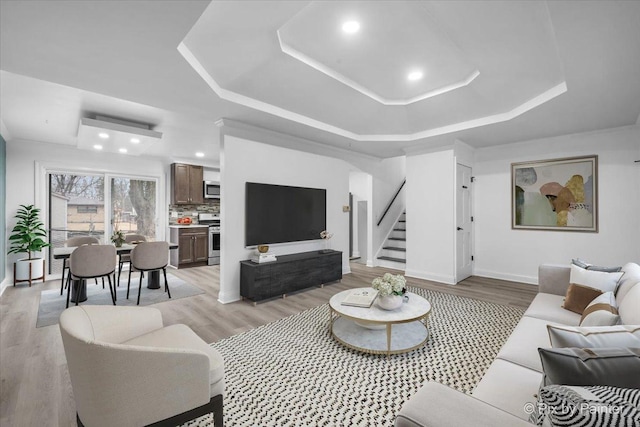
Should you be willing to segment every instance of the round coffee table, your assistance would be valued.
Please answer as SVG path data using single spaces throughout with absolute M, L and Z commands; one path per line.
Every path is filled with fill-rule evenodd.
M 355 289 L 340 292 L 332 297 L 329 302 L 330 310 L 330 331 L 336 340 L 347 347 L 360 351 L 373 354 L 384 354 L 388 355 L 408 352 L 420 347 L 427 341 L 429 333 L 427 326 L 427 318 L 431 311 L 431 304 L 424 298 L 411 292 L 407 292 L 408 299 L 399 309 L 389 311 L 382 309 L 377 305 L 377 299 L 369 308 L 341 305 L 342 301 Z M 359 288 L 365 290 L 376 293 L 372 288 Z

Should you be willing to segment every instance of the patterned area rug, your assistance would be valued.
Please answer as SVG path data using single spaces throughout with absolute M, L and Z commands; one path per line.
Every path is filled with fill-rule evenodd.
M 392 426 L 396 415 L 403 403 L 427 381 L 436 381 L 466 393 L 472 391 L 525 311 L 520 308 L 494 304 L 411 287 L 410 291 L 421 295 L 431 302 L 433 308 L 428 323 L 430 334 L 427 345 L 410 353 L 390 356 L 370 355 L 347 349 L 334 340 L 328 331 L 329 309 L 326 304 L 212 344 L 224 356 L 227 389 L 224 404 L 225 426 Z M 201 427 L 214 426 L 210 415 L 187 425 Z
M 142 306 L 179 299 L 204 293 L 202 290 L 167 272 L 167 278 L 172 297 L 170 300 L 164 290 L 164 278 L 160 280 L 161 289 L 146 289 L 146 278 L 143 281 L 140 304 Z M 60 296 L 60 288 L 41 291 L 36 328 L 57 324 L 61 313 L 66 307 L 66 290 Z M 120 286 L 116 287 L 117 305 L 135 306 L 137 301 L 139 273 L 133 273 L 129 300 L 126 299 L 127 275 L 123 274 L 120 280 Z M 112 305 L 110 293 L 108 287 L 102 289 L 100 278 L 98 286 L 91 279 L 87 283 L 87 301 L 80 304 L 107 305 Z M 75 305 L 71 301 L 70 306 Z

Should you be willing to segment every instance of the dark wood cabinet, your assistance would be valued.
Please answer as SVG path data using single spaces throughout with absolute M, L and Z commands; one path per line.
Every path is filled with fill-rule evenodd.
M 203 167 L 201 166 L 175 163 L 171 165 L 172 193 L 172 204 L 200 204 L 204 203 L 203 186 Z
M 208 257 L 208 249 L 209 245 L 208 238 L 208 227 L 191 226 L 183 228 L 170 228 L 170 241 L 177 242 L 179 246 L 177 250 L 171 251 L 171 265 L 178 268 L 207 265 Z
M 251 261 L 241 261 L 240 295 L 255 302 L 297 291 L 307 288 L 341 280 L 342 276 L 342 252 L 336 251 L 314 251 L 295 254 L 278 256 L 277 261 L 259 264 Z

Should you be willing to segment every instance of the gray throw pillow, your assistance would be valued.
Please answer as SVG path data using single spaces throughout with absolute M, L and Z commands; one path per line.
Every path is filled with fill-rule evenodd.
M 564 385 L 603 385 L 627 388 L 640 388 L 640 348 L 552 348 L 548 349 L 538 348 L 544 374 L 544 386 L 557 384 Z
M 589 263 L 579 258 L 575 258 L 577 259 L 572 259 L 572 264 L 584 269 L 595 271 L 606 272 L 618 272 L 622 271 L 622 266 L 610 267 L 596 266 Z
M 633 348 L 640 348 L 640 326 L 627 325 L 584 327 L 561 326 L 547 325 L 547 329 L 552 347 L 557 348 L 569 347 L 588 348 L 632 347 Z

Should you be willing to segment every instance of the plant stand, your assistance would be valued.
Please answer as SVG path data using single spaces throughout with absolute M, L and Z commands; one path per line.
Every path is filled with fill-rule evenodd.
M 29 277 L 30 278 L 26 279 L 17 280 L 16 267 L 17 263 L 14 263 L 13 268 L 13 276 L 14 281 L 13 286 L 15 287 L 17 283 L 29 282 L 29 287 L 31 287 L 32 283 L 32 281 L 37 280 L 42 280 L 44 284 L 45 280 L 46 272 L 46 260 L 43 260 L 43 271 L 42 276 L 38 277 L 32 277 L 32 264 L 29 265 Z

